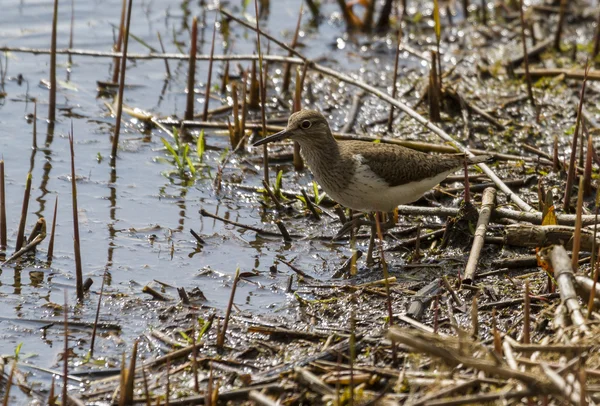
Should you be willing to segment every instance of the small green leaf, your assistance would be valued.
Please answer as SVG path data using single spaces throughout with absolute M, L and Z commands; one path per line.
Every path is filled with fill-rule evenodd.
M 439 43 L 441 36 L 441 28 L 440 17 L 438 0 L 434 0 L 434 7 L 433 11 L 434 23 L 434 28 L 436 36 L 437 42 Z
M 202 129 L 198 137 L 197 142 L 197 153 L 198 157 L 200 160 L 200 162 L 202 162 L 204 153 L 205 151 L 205 136 L 204 129 Z
M 161 137 L 161 140 L 165 146 L 176 162 L 177 167 L 181 169 L 182 165 L 178 155 L 174 148 L 171 145 L 165 138 Z

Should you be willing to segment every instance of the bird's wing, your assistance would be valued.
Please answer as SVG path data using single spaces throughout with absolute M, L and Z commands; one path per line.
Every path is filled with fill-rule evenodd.
M 432 155 L 406 148 L 401 146 L 388 144 L 357 142 L 342 143 L 343 148 L 358 158 L 362 163 L 367 164 L 374 173 L 385 180 L 392 187 L 433 177 L 442 173 L 451 171 L 459 168 L 463 165 L 464 155 Z

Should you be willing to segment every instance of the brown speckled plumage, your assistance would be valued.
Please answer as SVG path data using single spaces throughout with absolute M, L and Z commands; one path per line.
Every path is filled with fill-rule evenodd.
M 359 210 L 381 210 L 390 211 L 397 205 L 414 201 L 448 175 L 463 166 L 464 155 L 433 155 L 406 148 L 398 145 L 360 141 L 336 141 L 332 135 L 328 123 L 322 114 L 316 111 L 304 110 L 291 115 L 286 130 L 279 135 L 273 136 L 273 139 L 291 138 L 300 144 L 302 153 L 316 180 L 330 196 L 345 206 Z M 477 157 L 468 161 L 469 165 L 485 161 L 488 157 Z

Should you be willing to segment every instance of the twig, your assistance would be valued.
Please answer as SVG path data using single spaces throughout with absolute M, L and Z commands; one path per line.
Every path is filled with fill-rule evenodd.
M 492 188 L 488 188 L 484 190 L 482 199 L 481 208 L 479 213 L 479 217 L 475 232 L 473 243 L 465 270 L 463 282 L 467 284 L 472 282 L 475 278 L 480 255 L 484 244 L 487 227 L 489 223 L 495 202 L 496 189 Z

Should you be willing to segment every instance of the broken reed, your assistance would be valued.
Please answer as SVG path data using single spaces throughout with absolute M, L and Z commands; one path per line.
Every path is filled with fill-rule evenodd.
M 261 48 L 261 42 L 259 22 L 260 20 L 258 8 L 258 0 L 254 0 L 255 9 L 256 25 L 257 47 L 259 62 L 259 80 L 261 104 L 261 136 L 266 137 L 266 89 L 263 77 L 263 62 Z M 269 184 L 268 151 L 267 144 L 263 144 L 263 177 L 266 183 Z
M 49 74 L 50 86 L 49 100 L 48 120 L 51 124 L 55 121 L 56 109 L 56 91 L 57 87 L 56 78 L 56 55 L 57 31 L 58 9 L 58 0 L 54 0 L 52 24 L 51 44 L 50 65 L 50 70 Z
M 162 54 L 166 53 L 163 43 L 161 35 L 159 31 L 157 31 L 157 36 L 161 49 Z M 167 59 L 164 60 L 166 73 L 167 78 L 169 78 L 171 77 L 171 73 L 169 64 Z
M 116 119 L 115 126 L 115 130 L 113 138 L 111 154 L 111 166 L 115 167 L 116 161 L 118 144 L 121 124 L 125 79 L 128 45 L 129 32 L 131 19 L 132 7 L 132 0 L 129 0 L 128 3 L 124 37 L 123 40 L 123 51 L 120 63 L 120 73 L 118 93 Z
M 62 400 L 62 404 L 67 405 L 69 404 L 68 399 L 67 389 L 68 385 L 68 361 L 69 357 L 68 346 L 68 300 L 67 291 L 65 288 L 64 293 L 64 305 L 63 309 L 64 319 L 64 336 L 63 369 L 63 377 Z
M 301 110 L 302 93 L 307 72 L 308 66 L 307 62 L 303 66 L 301 75 L 300 73 L 299 67 L 296 71 L 295 91 L 294 93 L 293 112 L 297 112 Z M 296 171 L 300 171 L 304 169 L 304 163 L 303 158 L 300 153 L 300 146 L 297 141 L 293 141 L 293 164 Z
M 214 22 L 212 39 L 210 55 L 209 59 L 208 76 L 206 85 L 204 106 L 203 115 L 203 121 L 207 121 L 208 117 L 208 111 L 210 95 L 211 89 L 210 90 L 211 84 L 212 74 L 215 43 L 216 34 L 217 30 L 217 19 L 219 14 L 217 13 L 215 16 L 215 20 Z M 194 54 L 194 61 L 195 59 L 195 52 Z
M 24 241 L 26 220 L 27 216 L 29 200 L 30 196 L 32 180 L 32 174 L 28 173 L 26 180 L 24 195 L 23 199 L 22 208 L 17 237 L 15 248 L 15 252 L 18 252 L 22 248 Z
M 193 120 L 194 116 L 194 91 L 195 77 L 196 63 L 197 41 L 197 37 L 198 29 L 197 31 L 198 20 L 196 16 L 192 19 L 192 27 L 190 39 L 190 50 L 188 66 L 187 86 L 186 107 L 184 115 L 184 120 Z
M 434 122 L 441 122 L 441 90 L 439 87 L 440 82 L 438 76 L 437 63 L 437 59 L 439 56 L 436 51 L 431 51 L 431 61 L 429 79 L 428 93 L 429 103 L 429 110 L 430 120 Z
M 101 304 L 103 296 L 103 292 L 105 284 L 107 270 L 103 274 L 101 286 L 98 301 L 94 322 L 91 339 L 90 346 L 90 357 L 93 357 L 96 336 L 98 323 Z
M 75 173 L 73 132 L 72 121 L 71 124 L 71 132 L 69 136 L 70 151 L 71 157 L 71 178 L 72 200 L 73 224 L 73 236 L 76 277 L 76 285 L 77 297 L 79 301 L 83 301 L 84 297 L 83 281 L 80 248 L 80 241 L 78 217 L 77 190 L 76 183 L 76 177 Z
M 138 344 L 138 340 L 134 341 L 129 368 L 125 369 L 124 365 L 122 369 L 123 376 L 121 381 L 123 384 L 120 388 L 119 406 L 124 406 L 128 405 L 133 404 L 134 396 L 135 373 Z
M 566 12 L 567 0 L 561 0 L 560 5 L 559 13 L 559 17 L 556 29 L 554 41 L 554 48 L 556 51 L 560 51 L 560 46 L 562 33 L 564 22 L 564 17 Z

